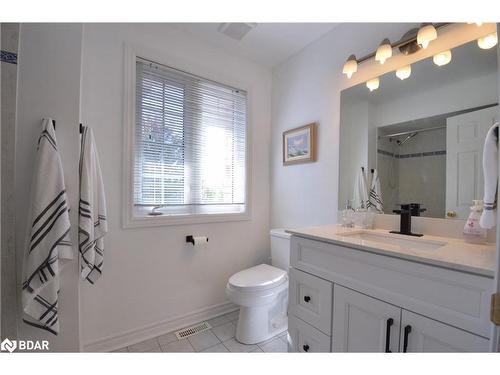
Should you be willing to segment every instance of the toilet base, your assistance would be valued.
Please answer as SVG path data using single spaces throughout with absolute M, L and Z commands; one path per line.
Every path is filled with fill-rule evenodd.
M 254 344 L 262 342 L 271 338 L 287 330 L 288 326 L 287 309 L 288 292 L 286 289 L 278 298 L 275 304 L 253 307 L 241 306 L 240 309 L 235 338 L 239 342 L 246 344 Z
M 288 322 L 287 316 L 281 317 L 280 321 L 269 322 L 268 313 L 268 309 L 260 307 L 240 307 L 239 319 L 237 325 L 235 339 L 239 342 L 245 344 L 256 344 L 269 339 L 287 330 L 288 326 Z

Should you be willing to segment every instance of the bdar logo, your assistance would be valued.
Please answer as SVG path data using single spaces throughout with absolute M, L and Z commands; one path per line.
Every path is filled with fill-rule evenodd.
M 12 341 L 7 338 L 3 340 L 0 345 L 0 350 L 3 351 L 8 351 L 11 353 L 16 350 L 17 346 L 17 342 L 14 340 Z

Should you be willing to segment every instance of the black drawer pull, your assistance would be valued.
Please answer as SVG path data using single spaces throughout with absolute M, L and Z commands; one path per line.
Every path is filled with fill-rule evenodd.
M 310 347 L 308 347 L 310 346 L 306 344 L 304 345 L 303 346 L 303 350 L 306 352 L 308 352 Z
M 392 318 L 388 318 L 386 324 L 386 339 L 385 352 L 387 353 L 391 353 L 390 346 L 390 342 L 391 326 L 393 325 L 394 321 Z
M 407 352 L 408 343 L 409 335 L 412 330 L 412 328 L 410 325 L 406 325 L 404 329 L 404 339 L 403 348 L 403 352 Z
M 304 301 L 307 303 L 309 303 L 311 299 L 311 297 L 309 296 L 304 296 Z

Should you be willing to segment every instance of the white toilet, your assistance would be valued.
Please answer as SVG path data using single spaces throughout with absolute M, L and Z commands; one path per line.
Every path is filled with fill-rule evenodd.
M 290 260 L 290 235 L 282 229 L 274 229 L 270 231 L 271 241 L 271 265 L 263 264 L 246 269 L 237 273 L 230 277 L 226 287 L 226 294 L 230 301 L 240 306 L 239 318 L 236 331 L 236 340 L 245 344 L 254 344 L 268 339 L 282 332 L 287 330 L 288 284 L 288 271 Z

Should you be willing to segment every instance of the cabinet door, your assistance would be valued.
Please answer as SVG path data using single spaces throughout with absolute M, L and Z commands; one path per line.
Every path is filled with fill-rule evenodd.
M 334 284 L 334 300 L 332 346 L 333 352 L 397 352 L 399 347 L 399 341 L 401 309 L 395 306 L 344 287 Z
M 400 352 L 487 352 L 489 347 L 489 340 L 462 330 L 420 315 L 404 310 L 403 309 L 402 315 L 400 346 Z

